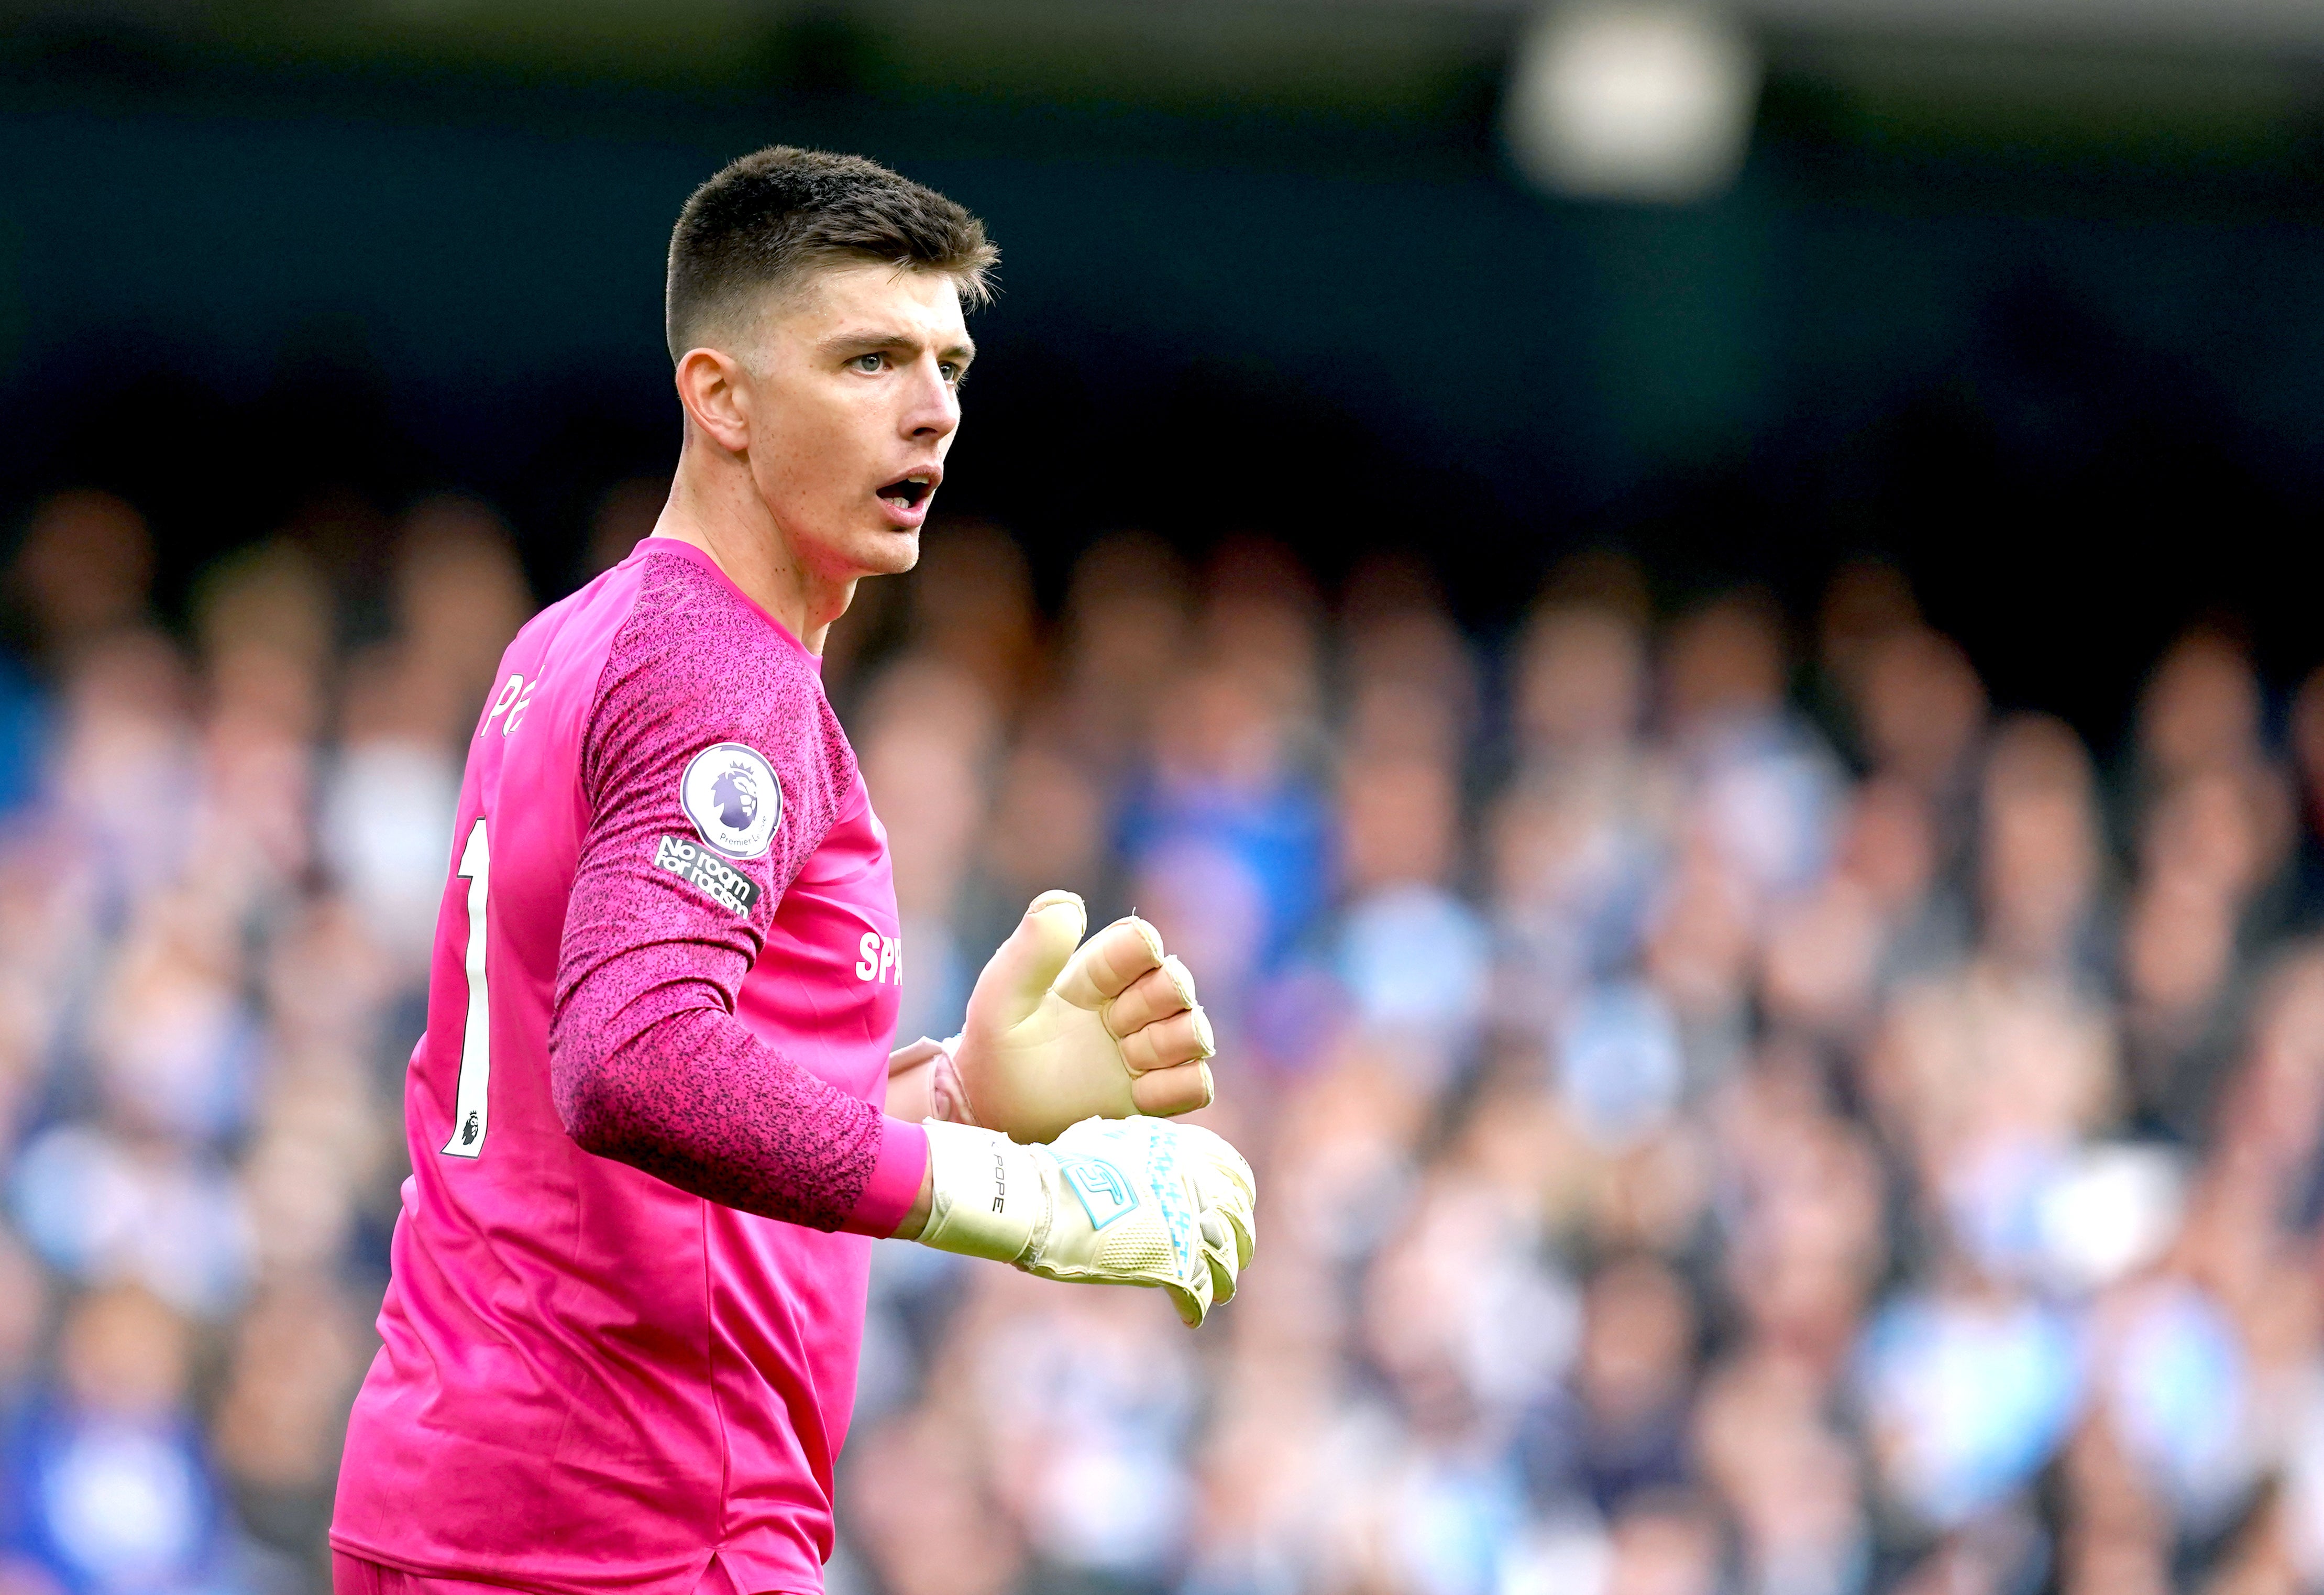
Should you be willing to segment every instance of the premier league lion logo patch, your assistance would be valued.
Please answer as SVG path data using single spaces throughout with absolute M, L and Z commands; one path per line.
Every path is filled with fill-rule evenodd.
M 753 749 L 736 742 L 722 742 L 705 750 L 689 762 L 681 779 L 681 805 L 704 842 L 722 854 L 737 859 L 756 858 L 767 853 L 782 814 L 782 792 L 770 763 Z

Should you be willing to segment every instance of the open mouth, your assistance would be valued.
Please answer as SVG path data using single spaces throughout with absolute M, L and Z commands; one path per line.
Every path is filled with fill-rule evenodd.
M 892 506 L 907 510 L 918 507 L 933 490 L 933 484 L 928 475 L 912 475 L 897 480 L 878 489 L 877 495 Z

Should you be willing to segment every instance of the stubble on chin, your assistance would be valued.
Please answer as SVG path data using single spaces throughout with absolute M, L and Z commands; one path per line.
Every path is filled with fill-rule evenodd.
M 876 535 L 876 539 L 863 554 L 862 560 L 867 576 L 902 575 L 916 567 L 920 553 L 920 529 L 906 530 L 883 530 Z

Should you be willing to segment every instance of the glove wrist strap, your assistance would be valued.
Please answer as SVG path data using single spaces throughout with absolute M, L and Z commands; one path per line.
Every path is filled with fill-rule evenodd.
M 946 1251 L 1013 1263 L 1028 1251 L 1047 1225 L 1050 1199 L 1041 1167 L 1031 1148 L 1020 1146 L 996 1131 L 931 1119 L 922 1124 L 927 1136 L 932 1197 L 929 1216 L 919 1242 Z

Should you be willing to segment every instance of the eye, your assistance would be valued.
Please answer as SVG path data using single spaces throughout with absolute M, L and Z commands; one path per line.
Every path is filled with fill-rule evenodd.
M 872 352 L 854 357 L 848 363 L 850 367 L 871 374 L 877 374 L 884 366 L 888 358 L 883 352 Z
M 959 363 L 945 362 L 940 364 L 939 368 L 945 381 L 952 386 L 957 388 L 964 383 L 967 374 L 964 365 Z

